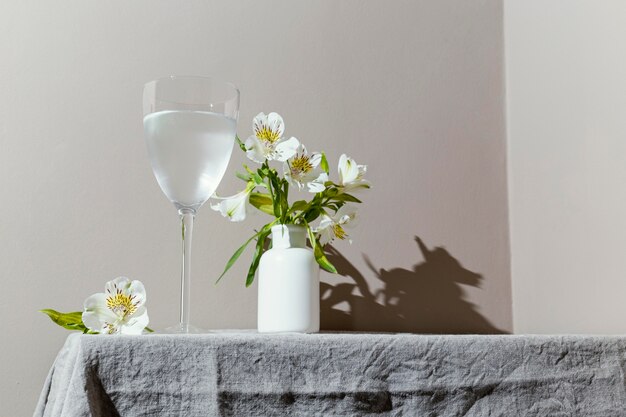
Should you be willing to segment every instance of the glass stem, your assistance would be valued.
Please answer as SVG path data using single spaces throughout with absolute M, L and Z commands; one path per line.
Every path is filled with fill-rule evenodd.
M 196 212 L 191 209 L 180 209 L 179 214 L 181 219 L 182 239 L 182 257 L 181 284 L 180 315 L 180 327 L 182 332 L 186 334 L 189 330 L 190 310 L 190 280 L 191 252 L 193 225 L 194 219 Z

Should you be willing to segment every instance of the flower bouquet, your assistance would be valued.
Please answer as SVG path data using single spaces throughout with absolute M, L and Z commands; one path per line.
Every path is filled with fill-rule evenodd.
M 260 113 L 253 119 L 253 134 L 244 142 L 236 138 L 239 147 L 257 166 L 252 168 L 244 164 L 245 173 L 236 174 L 246 185 L 242 191 L 230 197 L 213 197 L 211 208 L 234 222 L 244 221 L 249 206 L 273 217 L 271 221 L 266 224 L 237 249 L 227 263 L 219 281 L 238 259 L 250 242 L 256 239 L 255 251 L 247 274 L 246 287 L 253 283 L 260 259 L 267 247 L 267 240 L 274 225 L 298 225 L 304 227 L 316 261 L 324 269 L 333 273 L 338 272 L 325 256 L 323 247 L 335 239 L 350 239 L 346 229 L 354 225 L 357 214 L 355 205 L 362 202 L 353 193 L 370 187 L 364 176 L 367 166 L 357 164 L 354 160 L 344 154 L 340 156 L 338 166 L 338 183 L 330 180 L 329 162 L 324 152 L 311 152 L 295 137 L 283 138 L 285 127 L 282 117 L 276 113 Z M 309 197 L 290 200 L 291 186 Z

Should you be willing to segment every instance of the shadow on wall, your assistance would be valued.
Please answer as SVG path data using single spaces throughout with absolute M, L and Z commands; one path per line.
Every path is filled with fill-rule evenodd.
M 479 287 L 483 278 L 480 274 L 467 270 L 443 247 L 429 249 L 417 235 L 415 240 L 425 260 L 415 265 L 412 270 L 399 268 L 387 269 L 376 269 L 366 255 L 364 260 L 378 280 L 382 282 L 382 289 L 372 293 L 363 274 L 333 247 L 329 247 L 329 259 L 337 268 L 340 275 L 351 278 L 355 283 L 340 283 L 334 286 L 327 283 L 321 283 L 321 329 L 326 330 L 379 331 L 390 332 L 437 333 L 467 333 L 498 334 L 507 333 L 495 327 L 477 311 L 476 306 L 463 298 L 463 285 Z

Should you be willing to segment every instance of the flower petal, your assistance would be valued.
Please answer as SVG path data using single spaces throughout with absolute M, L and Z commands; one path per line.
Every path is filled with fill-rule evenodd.
M 121 325 L 119 331 L 121 334 L 132 335 L 140 335 L 149 323 L 149 319 L 147 311 L 143 310 L 142 314 L 138 315 L 134 315 L 125 323 Z
M 327 174 L 323 172 L 314 180 L 307 183 L 308 191 L 312 193 L 324 192 L 325 188 L 325 182 L 328 181 L 328 176 Z
M 240 222 L 244 220 L 245 220 L 246 216 L 245 204 L 244 203 L 240 203 L 233 206 L 229 208 L 228 213 L 229 218 L 233 222 Z
M 295 178 L 292 175 L 291 169 L 287 161 L 286 160 L 283 164 L 283 173 L 284 177 L 288 182 L 291 186 L 297 187 L 299 189 L 303 188 L 303 184 Z
M 105 285 L 105 293 L 108 294 L 115 294 L 119 291 L 122 292 L 122 291 L 125 286 L 130 280 L 125 277 L 121 276 L 107 282 Z
M 310 158 L 309 161 L 311 164 L 313 168 L 317 168 L 320 164 L 322 159 L 322 157 L 321 153 L 313 153 Z
M 353 182 L 357 179 L 359 172 L 356 162 L 351 158 L 349 158 L 345 153 L 340 156 L 338 167 L 340 181 L 340 185 L 344 185 L 349 184 Z
M 84 304 L 84 308 L 85 310 L 89 309 L 93 309 L 101 307 L 106 307 L 106 295 L 103 293 L 95 293 L 97 294 L 93 294 L 86 299 L 85 298 Z
M 120 276 L 106 283 L 105 288 L 105 295 L 109 296 L 114 295 L 119 292 L 120 293 L 132 297 L 134 305 L 138 307 L 146 303 L 146 293 L 144 285 L 138 280 L 131 280 L 125 276 Z
M 334 222 L 343 226 L 347 224 L 353 225 L 353 222 L 355 222 L 357 217 L 357 211 L 355 207 L 351 205 L 345 204 L 347 205 L 342 206 L 333 217 Z
M 318 232 L 327 228 L 331 227 L 334 223 L 333 219 L 327 215 L 326 214 L 322 214 L 320 223 L 316 229 L 315 228 L 315 232 Z
M 251 136 L 245 141 L 246 154 L 248 158 L 258 163 L 263 163 L 266 159 L 266 148 L 264 144 L 255 136 Z
M 267 115 L 266 122 L 268 127 L 272 132 L 276 132 L 279 138 L 281 138 L 284 132 L 285 128 L 284 122 L 282 117 L 278 113 L 272 112 Z
M 83 322 L 88 329 L 99 332 L 103 332 L 106 325 L 106 323 L 115 323 L 119 318 L 107 307 L 106 300 L 107 296 L 103 293 L 96 293 L 87 298 L 84 303 L 84 310 L 82 317 Z
M 215 197 L 212 198 L 223 200 L 216 204 L 210 204 L 211 209 L 218 211 L 225 217 L 229 218 L 231 221 L 236 222 L 243 221 L 246 216 L 246 200 L 253 187 L 247 187 L 246 189 L 232 196 L 223 198 Z
M 272 159 L 282 162 L 292 157 L 297 153 L 298 147 L 300 143 L 297 138 L 291 136 L 291 138 L 278 144 L 272 156 Z
M 128 288 L 129 293 L 133 298 L 134 305 L 139 308 L 145 304 L 147 297 L 145 288 L 142 282 L 138 280 L 132 280 Z
M 257 132 L 263 129 L 267 122 L 267 115 L 264 114 L 266 113 L 260 112 L 254 117 L 253 122 L 253 132 Z
M 334 237 L 333 229 L 331 228 L 325 228 L 318 232 L 318 238 L 320 245 L 324 246 L 332 241 Z
M 365 189 L 371 188 L 370 187 L 369 182 L 365 180 L 360 180 L 355 182 L 354 182 L 343 186 L 343 190 L 344 192 L 348 192 L 351 194 L 359 194 Z

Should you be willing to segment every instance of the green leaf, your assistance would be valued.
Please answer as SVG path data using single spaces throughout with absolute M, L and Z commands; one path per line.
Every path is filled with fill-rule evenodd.
M 250 175 L 242 174 L 243 173 L 236 172 L 236 177 L 246 182 L 250 181 Z
M 333 273 L 337 273 L 337 271 L 333 264 L 327 259 L 324 253 L 322 246 L 318 243 L 315 247 L 314 251 L 314 255 L 317 262 L 322 268 L 329 272 Z
M 145 330 L 150 333 L 153 333 L 154 331 L 154 330 L 148 327 L 145 327 Z
M 281 189 L 277 175 L 275 172 L 269 171 L 273 174 L 268 176 L 270 183 L 270 193 L 273 189 L 272 197 L 273 203 L 273 213 L 276 218 L 281 219 L 281 201 L 282 197 Z
M 290 214 L 296 211 L 301 211 L 307 208 L 309 204 L 304 200 L 299 200 L 295 202 L 294 202 L 289 211 Z
M 246 287 L 249 287 L 253 282 L 255 278 L 256 271 L 258 268 L 261 256 L 264 251 L 265 240 L 270 233 L 271 229 L 275 222 L 273 222 L 263 227 L 259 233 L 256 246 L 254 255 L 247 275 L 246 282 Z
M 321 153 L 322 156 L 320 164 L 320 166 L 325 173 L 328 174 L 329 174 L 329 165 L 326 156 L 324 152 Z
M 82 312 L 63 313 L 50 309 L 44 309 L 39 311 L 47 315 L 53 322 L 62 327 L 69 330 L 74 330 L 86 332 L 88 330 L 82 321 Z
M 307 222 L 305 220 L 305 225 L 308 234 L 309 240 L 313 249 L 315 258 L 317 262 L 321 267 L 329 272 L 333 273 L 337 273 L 336 268 L 328 260 L 325 255 L 322 247 L 319 242 L 314 235 L 312 230 Z
M 251 205 L 252 205 L 261 211 L 270 215 L 274 215 L 273 204 L 271 196 L 269 194 L 261 193 L 251 193 L 249 197 L 249 201 Z
M 235 138 L 235 139 L 238 145 L 242 151 L 246 152 L 247 150 L 244 143 L 241 140 L 238 136 L 237 134 Z
M 317 244 L 317 240 L 308 222 L 305 221 L 304 223 L 306 231 L 307 231 L 308 238 L 312 248 L 314 249 Z
M 249 176 L 247 181 L 251 180 L 252 178 L 257 185 L 264 183 L 262 178 L 259 174 L 260 170 L 256 171 L 251 170 L 248 166 L 244 164 L 243 166 L 246 171 L 248 172 Z
M 287 223 L 286 222 L 286 216 L 288 215 L 289 209 L 288 199 L 289 185 L 288 181 L 282 179 L 283 183 L 283 188 L 281 196 L 281 211 L 282 217 L 281 219 L 283 224 Z
M 261 176 L 258 175 L 258 173 L 252 173 L 251 176 L 252 176 L 254 180 L 257 185 L 263 184 L 263 180 Z
M 260 232 L 258 232 L 247 240 L 243 245 L 239 247 L 231 257 L 227 263 L 224 270 L 217 280 L 216 279 L 216 284 L 219 282 L 226 273 L 233 265 L 241 255 L 247 246 L 254 238 L 258 236 Z
M 333 200 L 338 201 L 347 202 L 362 203 L 362 201 L 352 195 L 343 193 L 345 194 L 340 194 L 334 197 L 333 196 Z
M 308 223 L 315 221 L 320 215 L 321 211 L 319 207 L 314 207 L 304 214 L 304 220 Z
M 323 192 L 325 197 L 334 197 L 338 195 L 339 193 L 338 189 L 334 187 L 330 188 L 328 188 Z

